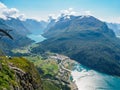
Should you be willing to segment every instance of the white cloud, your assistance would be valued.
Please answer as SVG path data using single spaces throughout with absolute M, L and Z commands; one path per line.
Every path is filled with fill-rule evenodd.
M 91 16 L 92 15 L 91 11 L 87 10 L 82 10 L 76 11 L 72 8 L 67 8 L 69 9 L 62 10 L 58 13 L 54 14 L 49 14 L 48 18 L 49 16 L 49 19 L 47 20 L 56 19 L 57 22 L 62 15 L 62 17 L 65 16 L 65 18 L 70 19 L 69 15 L 80 16 L 80 15 L 85 16 Z
M 120 23 L 120 17 L 112 17 L 107 21 L 115 23 Z
M 15 8 L 10 8 L 10 9 L 2 3 L 0 1 L 0 18 L 7 19 L 10 17 L 15 18 L 19 18 L 21 20 L 25 20 L 25 15 L 20 13 L 19 10 L 18 10 Z
M 83 14 L 86 15 L 92 15 L 92 12 L 87 10 L 88 11 L 83 11 Z
M 80 16 L 80 15 L 85 16 L 94 16 L 99 19 L 105 22 L 119 23 L 120 23 L 120 17 L 112 16 L 113 17 L 109 16 L 103 17 L 95 15 L 95 13 L 89 10 L 83 10 L 83 9 L 75 11 L 73 8 L 67 8 L 69 9 L 62 10 L 58 13 L 54 14 L 50 14 L 49 17 L 49 21 L 51 17 L 51 19 L 56 19 L 57 22 L 61 16 L 71 15 Z M 67 18 L 69 18 L 68 16 Z
M 48 18 L 51 20 L 52 19 L 54 19 L 58 18 L 59 15 L 55 14 L 49 14 Z
M 22 14 L 18 16 L 19 19 L 23 21 L 26 20 L 26 16 L 23 14 Z
M 120 17 L 113 17 L 115 16 L 111 17 L 107 16 L 108 17 L 103 17 L 94 15 L 92 14 L 94 13 L 89 10 L 85 10 L 81 9 L 76 11 L 72 8 L 68 8 L 68 9 L 58 11 L 60 12 L 55 12 L 55 14 L 50 14 L 48 15 L 50 16 L 45 15 L 41 15 L 41 16 L 40 18 L 40 14 L 39 16 L 34 15 L 34 14 L 28 18 L 32 18 L 34 16 L 33 20 L 34 19 L 36 18 L 36 20 L 47 20 L 49 16 L 49 19 L 49 20 L 52 19 L 57 19 L 58 20 L 61 16 L 72 15 L 78 16 L 81 15 L 90 15 L 94 16 L 99 17 L 99 19 L 104 21 L 116 23 L 120 23 Z M 9 17 L 15 18 L 19 18 L 21 20 L 25 20 L 26 18 L 24 14 L 21 14 L 19 10 L 15 8 L 9 8 L 4 4 L 1 2 L 0 3 L 0 18 L 7 19 L 9 19 Z M 42 16 L 44 18 L 40 19 Z M 68 16 L 67 18 L 69 18 Z
M 89 10 L 82 10 L 76 11 L 72 8 L 69 8 L 65 10 L 61 10 L 61 14 L 66 15 L 76 15 L 74 16 L 83 15 L 92 15 L 92 12 Z
M 76 13 L 73 8 L 67 8 L 69 9 L 61 10 L 59 11 L 61 12 L 54 14 L 49 14 L 48 18 L 49 20 L 54 19 L 56 19 L 57 22 L 62 15 L 62 17 L 67 15 L 69 15 L 67 16 L 72 15 L 76 15 Z M 68 16 L 67 18 L 69 18 Z
M 69 8 L 65 10 L 61 10 L 61 14 L 66 15 L 76 15 L 76 13 L 73 8 Z
M 18 15 L 19 11 L 18 10 L 14 8 L 8 9 L 7 8 L 3 10 L 2 13 L 3 15 L 7 17 L 11 17 L 16 18 Z
M 120 23 L 120 17 L 118 17 L 116 21 L 118 23 Z
M 2 9 L 7 8 L 4 4 L 0 2 L 0 8 Z
M 112 23 L 116 23 L 120 24 L 120 17 L 113 17 L 115 16 L 112 17 L 108 16 L 107 18 L 100 18 L 100 20 L 103 20 L 101 21 Z

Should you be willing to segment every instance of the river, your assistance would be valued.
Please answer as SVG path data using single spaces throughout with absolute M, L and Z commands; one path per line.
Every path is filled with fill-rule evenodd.
M 79 90 L 120 90 L 120 78 L 118 77 L 116 77 L 100 73 L 95 71 L 82 66 L 81 64 L 76 64 L 74 69 L 71 74 L 72 74 L 73 79 L 75 82 Z

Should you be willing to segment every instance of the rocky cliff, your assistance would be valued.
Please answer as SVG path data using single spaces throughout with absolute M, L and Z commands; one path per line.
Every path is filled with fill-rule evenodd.
M 44 90 L 42 89 L 42 85 L 41 81 L 40 76 L 34 66 L 33 63 L 31 63 L 25 59 L 21 57 L 10 57 L 0 56 L 0 90 Z

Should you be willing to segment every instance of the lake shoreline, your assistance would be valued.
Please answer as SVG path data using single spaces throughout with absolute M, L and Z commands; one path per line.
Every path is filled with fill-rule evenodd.
M 71 76 L 73 79 L 72 74 L 73 73 L 71 73 L 74 66 L 72 65 L 76 64 L 76 61 L 72 60 L 68 57 L 63 55 L 57 54 L 53 55 L 55 56 L 51 56 L 48 58 L 54 59 L 58 62 L 59 70 L 59 72 L 62 74 L 60 75 L 65 77 L 57 77 L 60 78 L 64 81 L 70 83 L 68 85 L 71 89 L 72 90 L 78 90 L 78 88 L 74 80 L 72 79 L 71 81 Z M 68 76 L 65 76 L 66 73 L 68 73 Z M 68 64 L 69 62 L 69 66 Z
M 73 71 L 72 72 L 73 81 L 75 81 L 76 86 L 77 84 L 78 90 L 97 90 L 99 89 L 102 90 L 100 89 L 105 90 L 118 90 L 120 89 L 120 85 L 119 81 L 120 83 L 120 78 L 118 77 L 113 76 L 97 72 L 97 71 L 90 69 L 86 68 L 80 64 L 79 63 L 77 64 L 76 65 Z

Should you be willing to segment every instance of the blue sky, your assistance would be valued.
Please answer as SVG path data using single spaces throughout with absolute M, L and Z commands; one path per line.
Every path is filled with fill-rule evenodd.
M 102 20 L 112 22 L 120 22 L 120 9 L 119 11 L 120 5 L 120 0 L 0 0 L 3 3 L 9 8 L 15 8 L 17 9 L 22 13 L 26 15 L 26 17 L 32 17 L 38 19 L 47 19 L 47 16 L 50 14 L 59 14 L 61 10 L 66 10 L 70 8 L 73 8 L 74 11 L 78 13 L 76 14 L 83 14 L 83 12 L 87 12 L 92 15 Z

